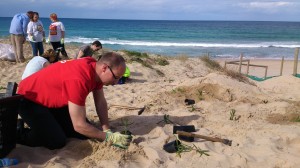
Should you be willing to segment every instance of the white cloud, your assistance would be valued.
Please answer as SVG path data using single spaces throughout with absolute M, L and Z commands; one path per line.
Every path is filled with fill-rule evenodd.
M 149 1 L 141 0 L 89 0 L 87 1 L 81 0 L 20 0 L 16 1 L 8 0 L 0 0 L 0 4 L 1 8 L 0 12 L 0 16 L 12 16 L 16 13 L 23 12 L 29 10 L 39 11 L 40 15 L 47 18 L 50 12 L 60 13 L 60 17 L 67 17 L 100 18 L 147 19 L 176 19 L 223 20 L 221 19 L 232 20 L 236 19 L 241 20 L 259 20 L 264 17 L 265 20 L 277 20 L 279 15 L 281 20 L 299 20 L 300 12 L 300 0 L 213 0 L 153 0 Z
M 279 2 L 251 2 L 249 3 L 249 7 L 255 8 L 270 9 L 271 9 L 275 8 L 280 7 L 290 6 L 294 4 L 291 2 L 287 2 L 281 1 Z
M 150 8 L 155 9 L 153 8 L 158 8 L 164 4 L 166 2 L 159 0 L 146 1 L 136 0 L 129 0 L 131 1 L 125 0 L 108 0 L 110 1 L 96 0 L 82 1 L 74 0 L 63 0 L 65 1 L 60 3 L 64 3 L 69 7 L 73 7 L 78 8 L 83 7 L 87 7 L 90 9 L 129 9 L 127 10 L 134 9 L 138 9 L 143 10 L 141 9 L 147 10 Z M 56 1 L 58 0 L 53 0 Z
M 295 9 L 296 6 L 299 6 L 299 2 L 293 2 L 293 0 L 289 0 L 291 1 L 263 1 L 257 2 L 259 1 L 253 1 L 245 3 L 239 3 L 238 6 L 244 9 L 245 9 L 244 13 L 253 13 L 253 12 L 257 13 L 257 15 L 261 14 L 268 15 L 277 14 L 282 13 L 280 14 L 294 13 Z

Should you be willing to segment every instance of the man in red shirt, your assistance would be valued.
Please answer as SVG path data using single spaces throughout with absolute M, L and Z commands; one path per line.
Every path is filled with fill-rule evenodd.
M 81 138 L 79 139 L 94 138 L 106 141 L 111 142 L 115 145 L 126 149 L 130 142 L 132 137 L 128 135 L 123 135 L 118 132 L 113 133 L 109 128 L 107 103 L 103 91 L 103 85 L 112 85 L 117 83 L 124 73 L 126 67 L 124 58 L 118 54 L 113 52 L 109 52 L 102 56 L 102 58 L 98 61 L 91 57 L 74 60 L 64 60 L 51 65 L 37 72 L 21 81 L 19 85 L 18 94 L 24 95 L 25 99 L 21 101 L 19 111 L 20 115 L 30 128 L 29 130 L 20 132 L 17 139 L 18 143 L 29 146 L 43 146 L 53 150 L 65 146 L 67 137 Z M 102 129 L 96 127 L 90 124 L 86 118 L 85 99 L 91 91 L 93 95 L 97 114 L 100 120 Z

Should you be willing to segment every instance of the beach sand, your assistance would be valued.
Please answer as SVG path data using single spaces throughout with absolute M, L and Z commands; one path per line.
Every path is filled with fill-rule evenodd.
M 191 58 L 179 57 L 167 59 L 170 64 L 164 66 L 153 64 L 153 69 L 145 67 L 135 61 L 127 64 L 131 71 L 131 79 L 127 84 L 103 87 L 109 106 L 113 104 L 147 108 L 140 116 L 137 110 L 122 109 L 110 107 L 109 112 L 110 123 L 113 131 L 119 131 L 123 129 L 122 120 L 126 119 L 134 124 L 128 126 L 134 138 L 127 151 L 96 140 L 83 140 L 71 139 L 63 149 L 51 150 L 41 147 L 34 148 L 19 145 L 6 157 L 19 159 L 20 163 L 13 167 L 57 167 L 137 167 L 201 167 L 206 168 L 225 167 L 266 167 L 295 168 L 300 166 L 300 122 L 293 122 L 300 117 L 300 78 L 293 77 L 293 61 L 285 61 L 283 75 L 260 82 L 251 80 L 250 84 L 239 81 L 214 70 L 207 68 L 199 58 Z M 207 150 L 209 155 L 201 155 L 195 151 L 183 152 L 180 157 L 175 153 L 168 153 L 163 150 L 163 145 L 175 139 L 173 132 L 173 125 L 158 121 L 163 120 L 165 115 L 169 115 L 169 119 L 175 123 L 182 125 L 194 125 L 196 129 L 196 134 L 232 140 L 232 147 L 219 142 L 212 142 L 197 138 L 192 142 L 180 141 L 184 144 L 196 146 L 202 150 Z M 0 86 L 6 86 L 7 82 L 11 81 L 19 83 L 26 63 L 18 64 L 0 60 L 1 74 Z M 278 76 L 280 69 L 280 60 L 251 60 L 252 64 L 268 65 L 268 76 Z M 94 125 L 99 125 L 92 99 L 92 95 L 88 95 L 86 103 L 88 117 Z M 251 68 L 248 74 L 263 77 L 264 71 L 259 68 Z M 195 106 L 187 106 L 184 101 L 187 98 L 196 100 Z M 27 43 L 24 49 L 28 60 L 31 54 L 31 49 Z M 76 47 L 67 46 L 67 52 L 71 55 L 77 52 Z M 230 121 L 230 112 L 235 109 L 235 117 Z M 223 67 L 225 60 L 219 60 Z M 237 66 L 232 66 L 231 69 L 237 69 Z M 160 75 L 157 71 L 161 72 L 165 75 Z

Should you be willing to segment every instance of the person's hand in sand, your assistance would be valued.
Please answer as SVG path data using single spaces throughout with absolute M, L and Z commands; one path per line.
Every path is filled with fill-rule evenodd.
M 103 86 L 117 84 L 118 80 L 123 76 L 126 66 L 124 58 L 118 54 L 113 52 L 108 52 L 102 56 L 100 60 L 98 61 L 91 57 L 74 60 L 63 60 L 49 66 L 35 73 L 21 81 L 19 85 L 18 94 L 23 95 L 25 99 L 20 103 L 19 114 L 30 128 L 29 131 L 18 133 L 17 142 L 24 145 L 31 146 L 43 146 L 53 150 L 65 146 L 68 137 L 83 139 L 94 138 L 103 141 L 112 142 L 114 145 L 126 148 L 131 140 L 131 136 L 121 134 L 117 132 L 113 133 L 109 131 L 108 112 L 107 103 L 104 95 Z M 85 105 L 87 97 L 92 91 L 96 112 L 100 121 L 100 128 L 93 125 L 87 120 L 86 115 L 87 111 Z
M 106 134 L 106 138 L 105 141 L 108 142 L 112 142 L 114 146 L 120 147 L 126 149 L 131 141 L 132 140 L 132 136 L 130 135 L 124 135 L 118 132 L 113 133 L 111 132 L 107 132 Z

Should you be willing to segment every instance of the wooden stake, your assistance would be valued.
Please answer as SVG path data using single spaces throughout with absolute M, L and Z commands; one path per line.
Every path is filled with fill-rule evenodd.
M 249 68 L 250 60 L 247 60 L 247 76 L 249 73 Z
M 280 76 L 282 76 L 283 68 L 284 61 L 284 57 L 283 55 L 281 62 Z
M 267 76 L 267 74 L 268 66 L 266 66 L 265 71 L 265 80 Z
M 239 73 L 241 73 L 242 61 L 243 57 L 243 53 L 242 52 L 240 56 L 239 69 Z
M 296 48 L 295 51 L 294 60 L 294 64 L 293 75 L 296 76 L 297 74 L 297 70 L 298 60 L 299 48 Z

